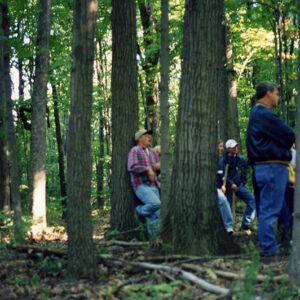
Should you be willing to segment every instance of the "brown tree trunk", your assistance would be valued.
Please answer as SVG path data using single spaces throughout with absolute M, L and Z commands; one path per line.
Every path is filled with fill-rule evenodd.
M 9 53 L 10 51 L 8 42 L 9 36 L 9 26 L 8 11 L 7 0 L 3 0 L 1 4 L 1 36 L 5 36 L 5 39 L 1 39 L 1 54 L 0 54 L 2 63 L 1 64 L 1 82 L 2 88 L 4 93 L 1 92 L 1 96 L 3 95 L 5 97 L 6 105 L 5 128 L 7 133 L 10 163 L 11 185 L 11 194 L 12 204 L 14 212 L 14 231 L 15 237 L 17 241 L 21 236 L 21 211 L 20 186 L 20 181 L 18 163 L 18 158 L 17 147 L 14 124 L 13 115 L 13 107 L 11 97 L 11 88 L 10 65 L 10 57 Z
M 98 4 L 97 0 L 75 0 L 74 3 L 72 61 L 71 88 L 71 96 L 69 126 L 67 153 L 67 186 L 68 204 L 67 219 L 68 245 L 68 276 L 71 278 L 78 278 L 82 276 L 89 276 L 94 274 L 96 265 L 93 241 L 93 229 L 91 217 L 91 205 L 90 201 L 91 193 L 91 168 L 92 164 L 91 153 L 91 131 L 93 76 L 94 44 L 95 28 Z
M 137 51 L 136 28 L 136 7 L 135 0 L 112 0 L 112 48 L 113 52 L 112 67 L 112 150 L 112 198 L 111 221 L 111 228 L 121 231 L 125 231 L 134 228 L 135 224 L 134 219 L 134 194 L 130 184 L 129 175 L 127 171 L 127 159 L 129 150 L 134 144 L 134 134 L 138 127 L 138 111 L 137 72 L 136 55 Z M 129 239 L 133 236 L 129 235 L 125 237 Z
M 182 64 L 182 74 L 180 90 L 178 120 L 176 130 L 176 140 L 170 198 L 173 202 L 173 235 L 171 241 L 164 241 L 173 243 L 173 252 L 197 255 L 228 253 L 236 250 L 231 239 L 226 234 L 222 221 L 217 201 L 216 181 L 217 163 L 217 100 L 221 93 L 219 89 L 220 79 L 219 75 L 223 67 L 218 44 L 221 40 L 222 0 L 187 0 L 184 21 Z
M 97 167 L 97 201 L 99 209 L 104 207 L 103 189 L 104 183 L 103 185 L 104 175 L 104 158 L 105 160 L 104 151 L 104 121 L 103 110 L 101 106 L 99 113 L 99 157 Z
M 52 89 L 53 98 L 54 112 L 55 124 L 56 136 L 58 155 L 59 172 L 60 184 L 60 192 L 62 199 L 62 205 L 63 211 L 62 216 L 65 220 L 67 216 L 66 212 L 67 208 L 67 202 L 66 195 L 67 197 L 66 186 L 65 174 L 64 157 L 64 147 L 62 139 L 61 132 L 59 113 L 58 104 L 57 100 L 58 98 L 56 86 L 54 83 L 51 83 Z
M 144 61 L 142 65 L 145 75 L 146 84 L 144 88 L 145 92 L 146 108 L 145 114 L 147 114 L 145 123 L 148 130 L 153 130 L 152 141 L 152 145 L 157 145 L 159 141 L 159 113 L 157 91 L 157 80 L 159 53 L 158 46 L 156 51 L 150 50 L 154 43 L 158 43 L 156 35 L 153 29 L 154 25 L 152 13 L 153 10 L 152 5 L 149 1 L 145 0 L 139 0 L 139 9 L 141 17 L 143 29 L 143 37 L 145 52 L 145 57 Z M 148 120 L 150 124 L 150 128 L 148 128 Z
M 31 107 L 31 128 L 30 151 L 30 176 L 31 180 L 30 189 L 30 200 L 32 203 L 32 213 L 34 224 L 32 229 L 34 233 L 47 226 L 46 217 L 46 171 L 45 167 L 46 161 L 46 110 L 47 88 L 48 77 L 49 57 L 49 45 L 51 22 L 51 0 L 40 0 L 39 5 L 40 8 L 38 24 L 37 46 L 36 61 L 36 67 Z
M 8 150 L 7 139 L 5 136 L 6 131 L 4 128 L 4 119 L 1 115 L 3 114 L 2 109 L 0 109 L 0 136 L 1 134 L 0 143 L 0 197 L 0 211 L 9 209 L 10 205 L 10 180 L 8 164 L 9 162 Z M 1 99 L 5 100 L 6 99 L 1 97 L 2 93 L 0 90 L 0 95 Z M 4 107 L 1 103 L 3 101 L 0 101 L 0 107 Z M 2 89 L 1 86 L 0 89 Z
M 170 141 L 169 116 L 169 64 L 170 66 L 169 57 L 169 20 L 168 16 L 169 6 L 169 0 L 161 0 L 161 40 L 160 63 L 161 82 L 160 85 L 160 105 L 161 127 L 161 176 L 161 190 L 162 212 L 162 232 L 161 234 L 164 239 L 168 239 L 171 231 L 168 227 L 171 223 L 170 216 L 170 212 L 172 208 L 172 202 L 169 197 L 171 174 L 171 164 Z
M 239 148 L 240 152 L 242 152 L 240 135 L 238 113 L 237 100 L 237 87 L 236 83 L 234 67 L 233 62 L 233 55 L 231 37 L 229 24 L 225 21 L 225 25 L 223 25 L 223 32 L 225 40 L 225 54 L 221 56 L 226 58 L 224 64 L 226 67 L 224 68 L 223 81 L 222 85 L 224 89 L 224 92 L 221 97 L 221 103 L 219 100 L 219 105 L 218 109 L 221 115 L 220 118 L 220 127 L 221 139 L 225 142 L 229 139 L 235 139 L 239 144 Z

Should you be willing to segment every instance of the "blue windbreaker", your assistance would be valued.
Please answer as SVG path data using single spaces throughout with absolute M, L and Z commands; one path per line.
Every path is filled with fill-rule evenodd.
M 291 128 L 286 124 L 270 109 L 262 105 L 256 105 L 252 110 L 250 115 L 247 132 L 247 145 L 248 157 L 251 165 L 255 165 L 255 162 L 272 160 L 289 161 L 291 160 L 291 153 L 290 149 L 295 141 L 295 136 Z

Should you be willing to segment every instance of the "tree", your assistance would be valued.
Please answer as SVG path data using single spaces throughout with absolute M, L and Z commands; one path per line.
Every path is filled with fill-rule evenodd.
M 19 239 L 21 231 L 21 210 L 20 185 L 17 148 L 14 124 L 13 119 L 13 107 L 11 97 L 11 89 L 10 66 L 10 51 L 8 42 L 9 36 L 9 24 L 7 0 L 3 0 L 0 5 L 1 9 L 1 37 L 0 48 L 1 52 L 0 54 L 1 64 L 0 68 L 1 76 L 1 98 L 4 97 L 6 103 L 4 105 L 6 109 L 5 116 L 5 126 L 7 137 L 10 163 L 11 185 L 11 196 L 14 213 L 14 230 L 15 238 Z
M 233 53 L 231 40 L 230 27 L 226 19 L 222 22 L 226 23 L 222 27 L 223 31 L 222 38 L 221 48 L 224 52 L 220 55 L 225 58 L 224 64 L 225 68 L 223 68 L 224 76 L 221 85 L 224 89 L 223 93 L 219 100 L 219 109 L 220 113 L 219 117 L 220 123 L 220 134 L 225 143 L 229 139 L 235 139 L 239 144 L 240 152 L 241 150 L 241 144 L 240 135 L 238 114 L 237 99 L 237 86 L 235 78 L 236 71 L 234 70 Z
M 46 110 L 47 88 L 48 77 L 49 57 L 49 46 L 51 22 L 51 0 L 40 0 L 39 4 L 40 8 L 38 23 L 37 44 L 35 71 L 35 75 L 31 106 L 31 128 L 30 151 L 30 190 L 30 201 L 32 204 L 32 214 L 34 223 L 33 232 L 38 231 L 40 226 L 42 228 L 47 226 L 46 217 L 46 171 L 45 167 L 46 159 Z
M 292 283 L 295 287 L 298 287 L 300 283 L 300 183 L 299 185 L 300 179 L 300 172 L 298 171 L 296 174 L 296 180 L 294 200 L 293 226 L 293 230 L 292 237 L 293 243 L 288 268 L 288 273 L 290 274 Z M 296 170 L 299 170 L 300 170 L 300 123 L 298 122 L 297 126 L 296 145 L 296 149 L 298 149 L 297 153 L 296 166 Z M 300 120 L 300 54 L 298 51 L 298 84 L 297 107 L 297 119 Z M 300 19 L 300 2 L 298 2 L 298 22 Z M 300 34 L 300 27 L 298 27 L 298 34 Z M 298 40 L 298 45 L 300 48 L 300 40 Z
M 168 16 L 169 6 L 169 0 L 161 0 L 161 39 L 160 62 L 160 71 L 161 75 L 160 90 L 160 106 L 161 128 L 161 190 L 162 212 L 162 224 L 166 224 L 161 227 L 166 229 L 165 233 L 168 234 L 168 224 L 170 224 L 170 220 L 168 220 L 170 207 L 172 204 L 169 197 L 171 173 L 171 165 L 170 142 L 169 115 L 169 86 L 168 88 L 169 80 L 169 20 Z
M 111 222 L 111 228 L 121 231 L 125 231 L 134 228 L 135 224 L 133 215 L 134 213 L 134 196 L 132 188 L 130 185 L 129 175 L 127 171 L 127 158 L 129 150 L 134 144 L 134 134 L 138 127 L 138 104 L 137 100 L 138 96 L 137 87 L 137 72 L 136 55 L 137 51 L 136 28 L 136 5 L 134 0 L 112 0 L 112 49 L 113 53 L 112 64 L 112 77 L 111 81 L 112 95 L 112 199 Z M 127 234 L 127 238 L 132 237 Z
M 178 120 L 176 130 L 176 139 L 170 197 L 173 202 L 173 209 L 171 218 L 172 239 L 165 242 L 171 242 L 173 246 L 173 251 L 177 253 L 194 254 L 200 255 L 207 254 L 224 253 L 235 250 L 223 227 L 217 201 L 216 182 L 217 160 L 217 99 L 221 96 L 219 87 L 222 64 L 218 43 L 221 39 L 222 0 L 197 0 L 193 1 L 187 0 L 185 10 L 183 40 L 182 65 L 182 74 L 180 90 Z
M 94 46 L 95 28 L 98 4 L 97 0 L 75 0 L 74 5 L 73 32 L 71 89 L 71 96 L 67 154 L 67 194 L 68 198 L 67 205 L 68 209 L 67 213 L 68 251 L 68 276 L 72 278 L 78 278 L 84 275 L 93 275 L 96 266 L 93 239 L 93 230 L 91 216 L 91 206 L 90 202 L 91 192 L 91 132 L 93 76 Z
M 159 45 L 157 39 L 156 27 L 157 27 L 153 10 L 153 4 L 151 4 L 151 1 L 145 0 L 140 0 L 138 1 L 142 24 L 143 30 L 144 58 L 142 63 L 142 67 L 145 73 L 145 109 L 146 125 L 147 129 L 153 131 L 152 140 L 153 145 L 158 144 L 159 140 L 159 118 L 157 90 L 157 79 L 159 55 Z

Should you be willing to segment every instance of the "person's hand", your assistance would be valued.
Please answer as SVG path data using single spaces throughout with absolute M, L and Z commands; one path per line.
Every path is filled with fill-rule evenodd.
M 160 170 L 160 163 L 155 163 L 154 166 L 154 170 Z
M 226 186 L 224 185 L 222 185 L 221 190 L 225 195 L 226 192 Z
M 155 177 L 155 173 L 154 172 L 151 167 L 150 169 L 149 167 L 148 172 L 149 176 L 151 181 L 154 181 Z
M 231 189 L 235 192 L 236 192 L 238 188 L 236 184 L 232 184 L 231 187 Z

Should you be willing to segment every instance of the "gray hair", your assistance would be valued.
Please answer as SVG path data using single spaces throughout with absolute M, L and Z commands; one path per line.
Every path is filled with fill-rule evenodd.
M 276 84 L 269 81 L 265 81 L 258 83 L 258 85 L 256 87 L 256 96 L 257 100 L 258 100 L 264 97 L 267 93 L 269 91 L 273 92 L 274 90 L 280 88 Z

